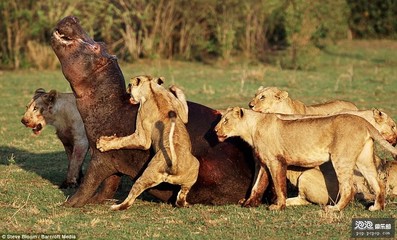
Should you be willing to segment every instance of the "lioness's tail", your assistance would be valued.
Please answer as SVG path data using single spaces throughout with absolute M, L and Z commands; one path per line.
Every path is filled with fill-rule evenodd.
M 168 114 L 169 119 L 170 117 L 171 123 L 171 124 L 169 136 L 169 141 L 171 156 L 171 166 L 167 166 L 170 168 L 171 172 L 171 173 L 175 173 L 177 169 L 177 158 L 175 150 L 175 147 L 173 142 L 173 138 L 175 129 L 176 121 L 176 112 L 174 111 L 169 111 Z
M 384 139 L 377 129 L 370 124 L 368 124 L 368 129 L 372 138 L 376 141 L 384 148 L 391 153 L 395 155 L 397 155 L 397 149 L 390 144 L 389 142 Z

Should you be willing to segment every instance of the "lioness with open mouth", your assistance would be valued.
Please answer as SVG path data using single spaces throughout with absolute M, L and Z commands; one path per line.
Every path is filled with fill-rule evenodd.
M 372 211 L 383 209 L 385 204 L 385 193 L 384 184 L 379 180 L 374 160 L 374 139 L 378 142 L 387 150 L 396 155 L 397 150 L 384 140 L 378 131 L 364 119 L 353 115 L 344 114 L 320 118 L 315 118 L 291 120 L 282 120 L 275 114 L 264 114 L 237 107 L 227 110 L 215 128 L 219 140 L 223 141 L 230 137 L 239 136 L 253 147 L 261 166 L 250 195 L 255 195 L 258 186 L 268 185 L 266 170 L 268 168 L 275 186 L 277 202 L 269 207 L 273 210 L 285 209 L 286 204 L 286 174 L 287 166 L 315 167 L 330 160 L 334 167 L 339 183 L 340 200 L 333 206 L 327 206 L 327 210 L 339 211 L 346 207 L 352 197 L 352 184 L 354 167 L 357 167 L 374 191 L 375 195 L 375 204 L 368 209 Z
M 89 145 L 83 122 L 76 105 L 76 100 L 73 93 L 63 93 L 53 90 L 47 92 L 43 89 L 39 88 L 35 92 L 33 97 L 27 106 L 23 117 L 20 121 L 27 127 L 32 128 L 33 133 L 36 135 L 40 134 L 47 124 L 54 126 L 56 130 L 56 134 L 62 143 L 66 152 L 69 162 L 66 180 L 60 185 L 60 188 L 77 187 L 80 183 L 83 176 L 82 169 L 82 165 L 89 148 Z
M 123 137 L 109 136 L 103 136 L 98 139 L 97 143 L 97 147 L 101 152 L 117 149 L 142 149 L 146 150 L 150 148 L 154 149 L 154 155 L 147 167 L 139 178 L 135 182 L 127 198 L 120 204 L 111 206 L 111 210 L 121 210 L 129 208 L 140 194 L 145 190 L 164 182 L 181 185 L 181 189 L 178 194 L 175 206 L 184 207 L 188 206 L 186 199 L 188 193 L 198 177 L 199 165 L 198 159 L 192 155 L 191 150 L 192 148 L 190 138 L 185 125 L 187 121 L 188 113 L 187 104 L 182 102 L 186 100 L 182 92 L 175 87 L 171 89 L 172 93 L 168 91 L 162 86 L 163 78 L 154 78 L 150 76 L 139 76 L 132 78 L 128 87 L 128 91 L 131 95 L 130 101 L 133 105 L 140 103 L 136 123 L 136 131 L 131 135 Z

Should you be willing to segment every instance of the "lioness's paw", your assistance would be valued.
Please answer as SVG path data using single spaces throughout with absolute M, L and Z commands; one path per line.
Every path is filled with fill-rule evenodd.
M 269 210 L 274 211 L 284 210 L 285 209 L 285 205 L 284 204 L 280 205 L 276 204 L 273 204 L 269 206 Z
M 189 208 L 190 206 L 188 202 L 184 201 L 177 201 L 175 205 L 177 206 L 175 207 L 182 208 Z
M 102 152 L 106 151 L 105 145 L 101 139 L 98 139 L 96 145 L 97 149 Z
M 120 204 L 115 204 L 110 207 L 110 208 L 112 211 L 116 211 L 120 209 Z
M 246 201 L 246 200 L 247 199 L 243 198 L 239 200 L 238 203 L 238 204 L 242 206 Z
M 324 210 L 327 212 L 331 212 L 340 211 L 339 207 L 335 206 L 337 205 L 333 206 L 328 206 L 330 205 L 326 206 L 325 206 Z
M 257 198 L 252 198 L 250 197 L 249 199 L 245 200 L 246 199 L 242 199 L 238 202 L 244 207 L 258 207 L 261 203 L 261 201 Z
M 376 211 L 381 210 L 383 209 L 379 206 L 373 205 L 369 207 L 368 210 L 371 211 Z
M 104 152 L 112 149 L 110 145 L 109 144 L 116 138 L 118 138 L 114 135 L 112 136 L 101 136 L 98 140 L 97 138 L 96 146 L 99 151 Z

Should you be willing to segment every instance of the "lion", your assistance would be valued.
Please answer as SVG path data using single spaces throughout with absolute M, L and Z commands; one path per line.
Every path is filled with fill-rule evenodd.
M 358 116 L 363 118 L 376 128 L 383 137 L 387 141 L 394 146 L 397 142 L 397 126 L 394 120 L 386 113 L 375 108 L 371 110 L 344 111 L 343 111 L 326 115 L 315 115 L 291 114 L 277 113 L 277 117 L 284 120 L 292 120 L 306 118 L 321 118 L 325 116 L 335 115 L 340 114 L 350 114 Z
M 286 178 L 287 166 L 296 166 L 310 168 L 316 167 L 330 160 L 334 168 L 339 184 L 340 197 L 336 204 L 326 206 L 326 210 L 333 211 L 340 211 L 345 208 L 352 198 L 352 192 L 353 173 L 355 166 L 361 172 L 375 193 L 375 203 L 368 209 L 372 211 L 384 209 L 385 203 L 385 188 L 383 182 L 379 180 L 374 157 L 374 140 L 387 150 L 396 155 L 397 150 L 385 140 L 375 128 L 364 119 L 355 115 L 343 114 L 318 118 L 311 118 L 292 120 L 282 120 L 275 114 L 265 114 L 246 109 L 236 107 L 227 110 L 215 128 L 216 133 L 220 142 L 231 137 L 238 136 L 252 146 L 259 162 L 260 166 L 251 195 L 247 202 L 249 203 L 251 196 L 256 197 L 258 185 L 268 185 L 267 175 L 265 172 L 267 167 L 274 183 L 277 199 L 276 204 L 272 204 L 268 209 L 275 210 L 285 209 L 286 203 Z
M 321 205 L 325 205 L 330 202 L 335 202 L 338 194 L 338 185 L 335 180 L 335 173 L 332 164 L 325 164 L 320 168 L 309 169 L 295 168 L 292 169 L 288 168 L 287 173 L 287 179 L 291 181 L 289 182 L 300 190 L 297 197 L 287 199 L 287 206 L 296 205 L 303 205 L 311 203 L 315 203 Z M 338 110 L 336 102 L 334 102 L 334 107 L 330 109 L 328 104 L 317 104 L 315 109 L 317 114 L 351 114 L 359 116 L 365 119 L 376 128 L 387 141 L 394 145 L 397 143 L 397 130 L 395 121 L 385 113 L 375 108 L 371 110 L 355 110 L 345 111 L 346 105 L 341 103 Z M 281 104 L 275 104 L 270 108 L 263 107 L 270 103 L 270 99 L 259 96 L 262 94 L 265 95 L 275 89 L 267 89 L 259 88 L 258 92 L 253 101 L 249 104 L 252 109 L 259 112 L 278 113 L 278 117 L 284 120 L 290 120 L 304 118 L 322 117 L 325 115 L 316 115 L 310 114 L 302 115 L 298 108 L 286 107 Z M 356 171 L 353 179 L 356 192 L 366 200 L 371 199 L 365 196 L 371 196 L 370 191 L 366 185 L 361 184 L 364 180 L 362 175 Z M 381 160 L 376 156 L 377 168 L 381 170 Z
M 291 184 L 298 187 L 298 196 L 289 198 L 286 199 L 286 206 L 293 206 L 313 204 L 326 205 L 337 201 L 339 194 L 338 184 L 336 174 L 331 162 L 327 162 L 316 168 L 305 169 L 297 167 L 289 167 L 286 175 Z M 397 162 L 391 161 L 384 161 L 375 155 L 375 165 L 378 171 L 378 175 L 385 185 L 385 194 L 393 198 L 397 196 Z M 355 170 L 353 177 L 353 187 L 355 199 L 365 202 L 372 201 L 376 198 L 361 173 Z
M 82 178 L 82 165 L 89 148 L 89 145 L 83 122 L 76 105 L 76 101 L 73 93 L 61 93 L 55 90 L 48 92 L 41 88 L 38 88 L 35 92 L 33 97 L 27 106 L 23 117 L 21 121 L 26 127 L 32 128 L 32 130 L 35 135 L 39 135 L 47 124 L 54 126 L 56 130 L 56 134 L 62 143 L 66 152 L 69 162 L 66 180 L 60 185 L 60 188 L 77 187 Z
M 146 75 L 131 78 L 128 88 L 128 92 L 131 96 L 130 100 L 131 104 L 136 104 L 140 103 L 136 123 L 136 131 L 131 135 L 123 137 L 109 136 L 103 136 L 98 139 L 97 144 L 97 148 L 102 152 L 117 149 L 127 148 L 128 149 L 142 149 L 146 150 L 152 148 L 155 152 L 147 167 L 139 178 L 135 182 L 127 198 L 120 204 L 111 206 L 111 210 L 119 210 L 128 209 L 142 192 L 163 182 L 167 182 L 173 184 L 181 185 L 181 189 L 178 194 L 176 202 L 176 207 L 187 207 L 188 205 L 186 198 L 189 191 L 198 178 L 199 162 L 197 158 L 193 156 L 191 152 L 192 148 L 190 138 L 184 123 L 187 118 L 187 104 L 184 103 L 185 98 L 180 89 L 171 88 L 175 96 L 160 85 L 164 82 L 162 78 L 154 78 Z M 179 99 L 174 96 L 180 97 Z
M 397 142 L 397 130 L 395 122 L 386 113 L 382 112 L 377 109 L 369 110 L 357 110 L 355 106 L 351 106 L 350 102 L 340 101 L 335 101 L 302 108 L 302 103 L 288 98 L 288 93 L 273 87 L 265 88 L 260 86 L 254 98 L 248 105 L 255 111 L 266 113 L 279 113 L 278 117 L 285 120 L 290 120 L 302 118 L 307 118 L 320 117 L 331 114 L 351 114 L 359 116 L 365 119 L 375 127 L 389 143 L 395 145 Z M 294 205 L 303 205 L 313 203 L 324 205 L 330 202 L 335 202 L 338 194 L 338 185 L 335 180 L 335 172 L 331 164 L 325 164 L 320 168 L 309 169 L 295 168 L 288 168 L 287 173 L 287 177 L 291 184 L 299 188 L 299 193 L 297 197 L 287 199 L 287 206 Z M 353 180 L 356 191 L 366 199 L 371 196 L 369 188 L 360 183 L 364 181 L 362 176 L 359 172 L 355 171 Z M 383 169 L 380 165 L 380 159 L 376 156 L 378 169 Z M 352 110 L 346 111 L 350 106 Z M 311 114 L 304 114 L 309 112 Z
M 319 104 L 307 106 L 300 101 L 291 99 L 286 91 L 281 90 L 276 87 L 266 87 L 260 86 L 257 91 L 254 98 L 250 101 L 249 106 L 253 110 L 258 112 L 269 113 L 299 114 L 330 114 L 343 111 L 341 110 L 358 110 L 355 104 L 347 101 L 337 100 Z
M 287 178 L 293 186 L 298 187 L 298 196 L 286 200 L 286 206 L 299 205 L 304 205 L 312 203 L 323 205 L 331 202 L 336 202 L 338 194 L 338 184 L 336 180 L 335 171 L 331 163 L 325 163 L 318 168 L 305 169 L 299 168 L 293 168 L 289 167 L 287 170 Z M 346 111 L 341 114 L 351 114 L 359 116 L 366 120 L 377 129 L 384 139 L 391 144 L 395 145 L 397 141 L 396 123 L 385 113 L 376 109 L 371 110 Z M 379 157 L 375 155 L 375 162 L 378 170 L 378 174 L 385 176 L 383 179 L 386 184 L 386 194 L 394 194 L 394 187 L 397 183 L 394 172 L 388 172 L 395 169 L 395 163 L 390 161 L 382 161 Z M 360 172 L 354 170 L 353 181 L 353 186 L 356 193 L 356 199 L 368 201 L 373 200 L 373 195 L 365 182 L 364 178 Z M 278 117 L 284 120 L 290 120 L 304 118 L 317 117 L 312 115 L 289 115 L 277 114 Z

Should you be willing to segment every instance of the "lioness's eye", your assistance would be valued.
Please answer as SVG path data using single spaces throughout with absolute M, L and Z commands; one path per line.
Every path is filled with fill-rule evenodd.
M 264 100 L 265 98 L 265 96 L 263 94 L 260 98 L 260 100 Z
M 33 109 L 33 111 L 37 111 L 38 109 L 39 108 L 35 106 Z
M 228 119 L 226 117 L 224 120 L 224 123 L 227 123 L 228 121 Z

